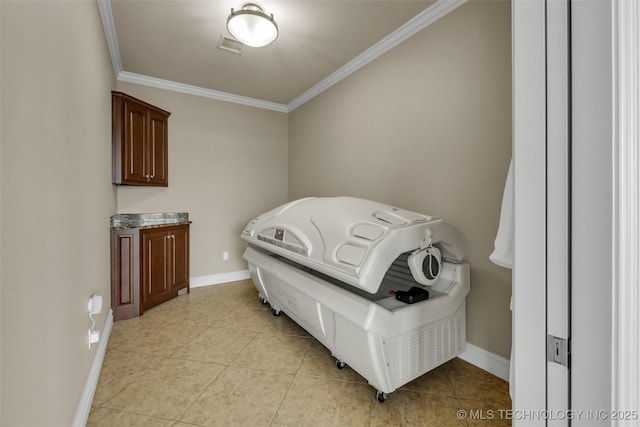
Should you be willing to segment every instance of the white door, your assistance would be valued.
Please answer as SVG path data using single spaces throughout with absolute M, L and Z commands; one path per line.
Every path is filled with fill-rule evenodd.
M 612 1 L 578 1 L 572 3 L 572 139 L 573 174 L 572 195 L 572 332 L 572 385 L 571 402 L 574 409 L 584 411 L 581 418 L 572 424 L 593 426 L 611 426 L 612 395 L 612 362 L 614 329 L 612 324 L 613 310 L 613 242 L 615 230 L 613 224 L 614 207 L 613 124 L 613 67 Z
M 513 405 L 513 425 L 568 425 L 568 421 L 561 416 L 550 419 L 549 414 L 566 414 L 570 406 L 570 381 L 567 350 L 570 339 L 570 197 L 570 87 L 569 4 L 567 0 L 514 1 L 512 14 L 513 20 L 514 179 L 515 183 L 514 326 L 514 373 L 515 391 Z
M 611 2 L 607 0 L 571 1 L 569 5 L 570 34 L 568 67 L 570 71 L 569 146 L 569 247 L 563 237 L 551 236 L 548 231 L 562 229 L 566 199 L 562 197 L 567 178 L 562 169 L 563 145 L 549 145 L 553 136 L 562 136 L 563 104 L 553 106 L 560 112 L 560 117 L 550 117 L 548 107 L 557 89 L 565 93 L 552 65 L 561 62 L 552 42 L 557 15 L 547 13 L 565 7 L 546 0 L 514 0 L 513 5 L 513 67 L 515 219 L 514 289 L 514 425 L 546 425 L 548 420 L 537 419 L 530 412 L 540 410 L 549 415 L 549 409 L 566 407 L 577 417 L 569 422 L 573 426 L 640 426 L 640 304 L 638 257 L 640 253 L 640 127 L 638 123 L 640 104 L 640 6 L 638 1 Z M 562 334 L 567 323 L 571 346 L 570 373 L 546 361 L 547 333 Z M 569 318 L 555 317 L 567 305 L 563 288 L 548 286 L 566 275 L 571 279 Z M 569 263 L 550 261 L 551 250 L 559 256 L 569 255 Z M 566 374 L 571 384 L 564 392 Z M 562 265 L 571 267 L 567 273 Z
M 570 331 L 570 280 L 571 252 L 570 245 L 571 213 L 570 209 L 571 199 L 571 112 L 570 61 L 570 8 L 568 0 L 552 0 L 546 2 L 546 113 L 546 173 L 547 177 L 546 194 L 547 206 L 546 242 L 547 356 L 547 408 L 549 416 L 547 426 L 563 426 L 568 425 L 567 411 L 570 407 L 570 373 L 569 369 Z
M 572 308 L 572 344 L 571 405 L 580 416 L 571 426 L 640 426 L 640 270 L 638 266 L 640 255 L 640 125 L 640 5 L 638 1 L 591 1 L 571 2 L 572 134 Z

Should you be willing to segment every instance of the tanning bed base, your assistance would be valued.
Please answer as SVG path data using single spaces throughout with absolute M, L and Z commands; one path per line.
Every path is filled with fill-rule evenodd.
M 412 304 L 405 304 L 389 294 L 389 290 L 407 290 L 395 282 L 389 285 L 384 279 L 377 294 L 354 292 L 353 287 L 263 250 L 248 247 L 244 255 L 261 300 L 270 304 L 276 316 L 282 311 L 330 350 L 339 369 L 347 364 L 362 376 L 375 388 L 377 401 L 384 402 L 387 394 L 457 356 L 464 350 L 466 339 L 466 322 L 465 299 L 469 289 L 469 265 L 464 262 L 455 263 L 443 262 L 440 277 L 429 289 L 430 299 Z

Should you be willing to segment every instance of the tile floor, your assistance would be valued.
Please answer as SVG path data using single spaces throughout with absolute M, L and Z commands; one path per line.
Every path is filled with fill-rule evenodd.
M 471 426 L 488 424 L 499 426 L 511 424 L 502 411 L 511 408 L 507 383 L 459 359 L 454 359 L 390 394 L 383 404 L 376 402 L 374 389 L 360 376 L 349 368 L 338 370 L 329 351 L 285 315 L 274 317 L 268 306 L 262 306 L 251 281 L 231 283 L 193 289 L 189 295 L 179 297 L 148 311 L 140 318 L 116 322 L 113 327 L 87 426 L 282 426 Z M 458 415 L 459 411 L 468 416 L 462 420 Z

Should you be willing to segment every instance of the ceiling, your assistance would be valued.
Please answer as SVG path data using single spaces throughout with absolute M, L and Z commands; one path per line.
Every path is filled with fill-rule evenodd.
M 241 0 L 213 0 L 207 1 L 177 0 L 98 0 L 107 40 L 118 79 L 194 93 L 199 92 L 203 95 L 283 111 L 289 111 L 436 20 L 466 0 L 423 1 L 419 0 L 260 0 L 256 2 L 269 14 L 273 14 L 279 28 L 279 36 L 273 44 L 260 48 L 244 47 L 240 55 L 217 48 L 221 35 L 230 36 L 226 29 L 226 20 L 231 8 L 240 9 L 245 2 Z

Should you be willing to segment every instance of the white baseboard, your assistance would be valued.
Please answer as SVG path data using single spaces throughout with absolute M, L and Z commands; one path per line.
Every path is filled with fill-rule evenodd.
M 510 361 L 507 359 L 482 349 L 467 342 L 463 353 L 459 357 L 467 362 L 480 368 L 508 382 L 509 381 Z
M 195 277 L 190 278 L 190 287 L 194 288 L 213 285 L 230 282 L 249 279 L 251 277 L 248 269 L 239 271 L 217 274 Z
M 98 381 L 101 369 L 104 359 L 110 334 L 113 326 L 113 312 L 110 308 L 104 328 L 101 334 L 101 339 L 96 352 L 81 399 L 73 424 L 74 427 L 84 427 L 87 422 Z

